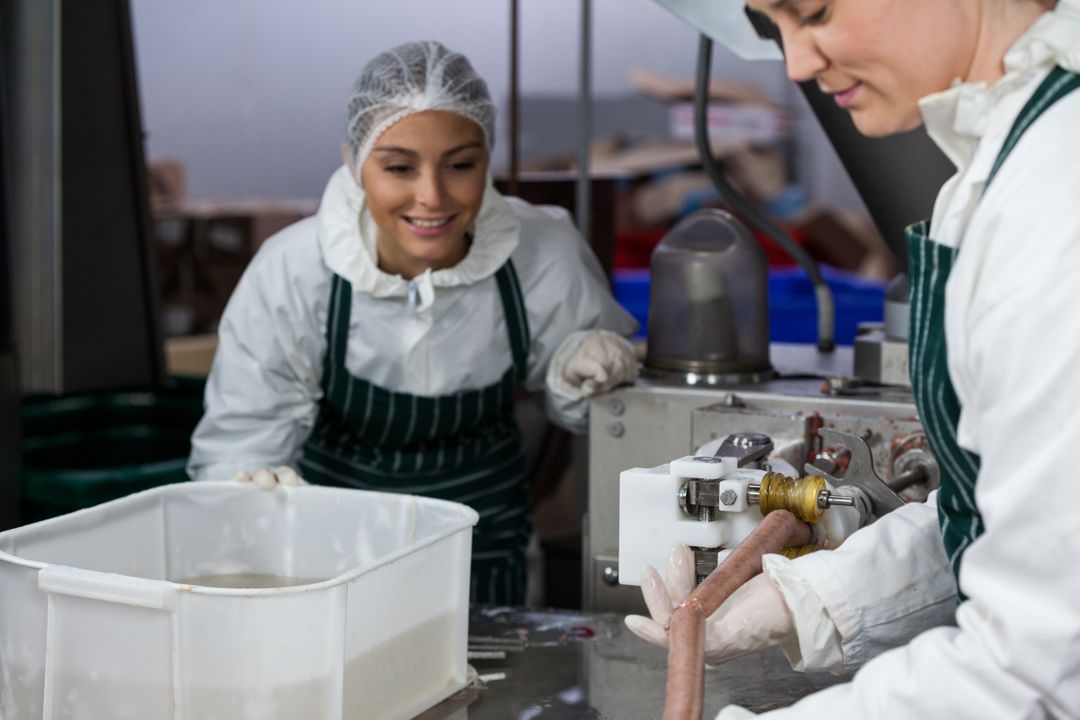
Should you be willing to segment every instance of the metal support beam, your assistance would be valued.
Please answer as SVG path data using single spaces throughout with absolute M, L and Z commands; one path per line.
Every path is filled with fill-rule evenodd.
M 590 181 L 590 156 L 592 136 L 592 87 L 591 76 L 592 72 L 591 41 L 591 0 L 581 0 L 580 54 L 579 67 L 580 71 L 579 88 L 580 120 L 580 131 L 578 161 L 578 178 L 575 208 L 575 216 L 579 231 L 585 236 L 586 240 L 590 240 L 590 206 L 591 202 Z
M 4 93 L 11 125 L 6 130 L 12 155 L 8 160 L 11 177 L 20 179 L 11 189 L 10 235 L 15 312 L 15 335 L 22 359 L 22 387 L 47 391 L 62 386 L 63 326 L 61 220 L 61 115 L 60 4 L 57 0 L 13 0 L 8 5 L 3 29 Z
M 519 100 L 519 0 L 510 0 L 511 11 L 510 30 L 510 91 L 508 103 L 509 107 L 509 163 L 508 194 L 518 196 L 519 157 L 520 111 Z

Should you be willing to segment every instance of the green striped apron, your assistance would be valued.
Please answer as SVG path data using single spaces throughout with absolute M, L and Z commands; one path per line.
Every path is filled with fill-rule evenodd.
M 471 602 L 522 605 L 525 599 L 525 550 L 531 531 L 523 441 L 512 411 L 515 389 L 525 378 L 530 339 L 524 301 L 513 265 L 508 261 L 495 274 L 509 334 L 513 362 L 498 382 L 486 387 L 442 396 L 423 396 L 393 391 L 348 374 L 345 363 L 352 294 L 351 284 L 336 274 L 333 278 L 327 325 L 327 351 L 324 361 L 320 411 L 299 463 L 304 478 L 313 483 L 429 496 L 468 504 L 481 515 L 472 542 Z
M 980 465 L 978 456 L 961 448 L 957 442 L 957 428 L 960 412 L 960 405 L 948 373 L 946 342 L 944 331 L 945 286 L 959 249 L 938 244 L 929 237 L 929 223 L 924 221 L 906 228 L 910 281 L 910 302 L 909 361 L 916 407 L 941 470 L 941 483 L 938 499 L 938 512 L 943 544 L 957 580 L 964 551 L 984 530 L 984 523 L 975 501 L 975 487 Z M 995 161 L 984 187 L 983 193 L 1023 134 L 1047 108 L 1080 85 L 1080 77 L 1056 67 L 1039 87 L 1018 116 Z

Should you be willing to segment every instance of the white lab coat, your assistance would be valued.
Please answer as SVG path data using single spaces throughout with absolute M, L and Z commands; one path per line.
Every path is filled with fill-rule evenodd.
M 1027 131 L 980 200 L 988 173 L 1019 111 L 1054 64 L 1080 72 L 1080 0 L 1061 0 L 1056 11 L 1042 16 L 1006 55 L 1007 74 L 991 87 L 963 84 L 921 102 L 928 132 L 959 169 L 939 193 L 930 233 L 938 242 L 962 248 L 946 286 L 946 331 L 949 371 L 962 407 L 958 430 L 958 444 L 982 457 L 975 498 L 987 529 L 965 552 L 958 581 L 968 600 L 956 607 L 951 574 L 939 539 L 935 502 L 905 506 L 851 537 L 840 549 L 793 561 L 770 555 L 764 566 L 793 609 L 798 638 L 785 649 L 797 669 L 842 671 L 863 665 L 852 681 L 811 695 L 791 707 L 761 715 L 772 720 L 874 720 L 1080 718 L 1080 480 L 1074 470 L 1080 443 L 1080 264 L 1080 90 L 1062 99 Z M 751 715 L 735 707 L 722 711 L 718 720 L 735 720 Z
M 602 328 L 629 336 L 637 323 L 613 300 L 600 266 L 562 209 L 532 205 L 487 188 L 468 255 L 455 267 L 425 273 L 411 281 L 379 271 L 376 263 L 375 228 L 361 191 L 343 166 L 330 178 L 317 215 L 290 226 L 264 243 L 239 282 L 220 323 L 218 348 L 206 389 L 206 411 L 193 436 L 189 472 L 194 479 L 228 480 L 237 471 L 296 462 L 318 414 L 331 280 L 333 272 L 352 282 L 353 294 L 346 363 L 351 374 L 395 391 L 431 396 L 478 388 L 497 382 L 513 361 L 494 273 L 511 257 L 524 295 L 531 340 L 525 388 L 531 391 L 543 391 L 546 366 L 559 344 L 571 331 Z M 569 429 L 584 429 L 587 402 L 547 392 L 548 417 Z

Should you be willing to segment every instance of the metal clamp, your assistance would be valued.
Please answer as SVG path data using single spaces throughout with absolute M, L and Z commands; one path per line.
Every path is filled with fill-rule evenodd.
M 852 486 L 862 491 L 869 501 L 872 513 L 879 517 L 904 505 L 904 500 L 898 496 L 874 470 L 871 452 L 868 444 L 862 437 L 828 428 L 821 428 L 818 433 L 827 444 L 843 446 L 850 454 L 851 458 L 843 478 L 839 479 L 828 474 L 818 467 L 808 464 L 805 467 L 806 472 L 820 474 L 835 486 Z
M 715 453 L 715 457 L 728 457 L 737 459 L 738 467 L 745 467 L 761 461 L 767 459 L 774 448 L 774 443 L 770 436 L 760 433 L 736 433 L 727 436 Z

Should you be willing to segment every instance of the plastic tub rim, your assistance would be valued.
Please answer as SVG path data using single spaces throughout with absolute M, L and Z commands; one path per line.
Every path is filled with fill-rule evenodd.
M 283 486 L 268 491 L 256 488 L 228 487 L 229 483 L 208 482 L 204 483 L 182 483 L 155 487 L 104 503 L 1 532 L 0 544 L 10 536 L 31 527 L 41 527 L 70 521 L 72 517 L 99 514 L 110 506 L 147 496 L 167 494 L 194 490 L 199 493 L 206 491 L 213 493 L 223 489 L 232 492 L 238 490 L 254 492 L 320 492 L 334 494 L 359 492 L 371 495 L 393 496 L 397 498 L 409 498 L 447 507 L 463 513 L 449 528 L 412 542 L 365 565 L 360 565 L 331 578 L 310 584 L 277 588 L 216 588 L 122 574 L 90 571 L 102 575 L 116 575 L 154 582 L 166 582 L 174 586 L 177 592 L 192 593 L 200 595 L 258 597 L 305 593 L 348 584 L 380 568 L 437 543 L 475 525 L 479 518 L 478 512 L 465 505 L 441 499 L 422 496 L 344 488 L 307 485 L 295 488 Z M 47 567 L 68 567 L 58 563 L 50 563 L 23 558 L 0 549 L 0 562 L 39 571 Z

